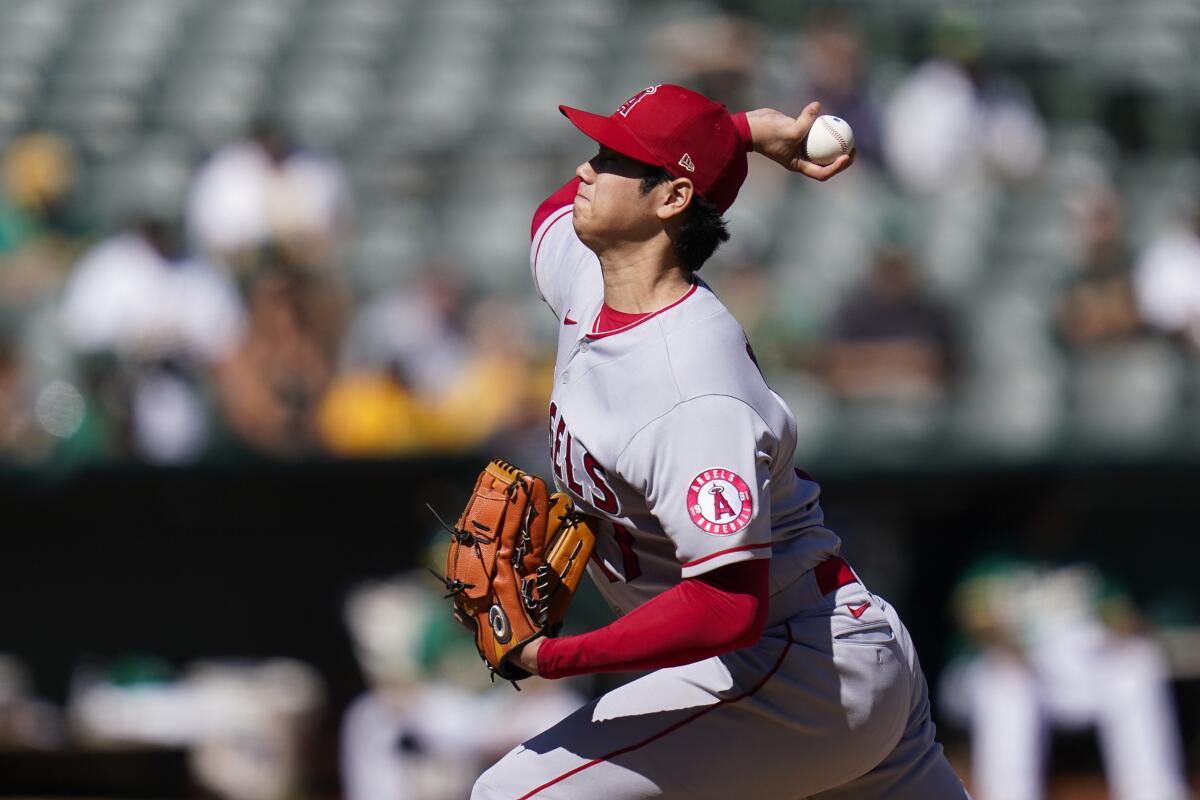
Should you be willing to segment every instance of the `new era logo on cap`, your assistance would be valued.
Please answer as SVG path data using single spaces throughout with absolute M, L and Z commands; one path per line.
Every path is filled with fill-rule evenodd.
M 673 84 L 661 84 L 648 87 L 632 97 L 607 117 L 564 106 L 559 108 L 585 135 L 623 155 L 648 164 L 664 168 L 675 177 L 691 179 L 698 194 L 723 212 L 731 206 L 747 174 L 747 165 L 745 148 L 725 107 L 694 91 Z

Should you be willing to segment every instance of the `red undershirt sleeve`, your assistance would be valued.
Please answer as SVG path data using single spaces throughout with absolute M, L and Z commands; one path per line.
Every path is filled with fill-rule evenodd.
M 544 640 L 538 652 L 538 670 L 543 677 L 559 678 L 582 674 L 654 669 L 691 663 L 754 644 L 762 636 L 768 609 L 769 559 L 754 559 L 725 566 L 685 580 L 607 626 L 582 635 Z
M 534 214 L 531 229 L 531 241 L 536 235 L 538 230 L 551 213 L 566 206 L 572 205 L 577 192 L 580 179 L 576 176 L 558 189 L 539 205 Z
M 746 112 L 738 112 L 731 115 L 736 130 L 747 152 L 753 152 L 753 140 L 751 131 Z

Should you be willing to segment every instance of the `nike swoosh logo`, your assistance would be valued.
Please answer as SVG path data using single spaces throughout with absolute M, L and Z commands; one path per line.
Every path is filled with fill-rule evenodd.
M 847 606 L 854 618 L 860 618 L 865 611 L 869 608 L 871 604 L 870 602 L 866 602 L 856 609 L 848 605 Z
M 578 324 L 577 320 L 574 320 L 569 317 L 570 308 L 566 313 L 563 318 L 563 325 L 574 325 Z

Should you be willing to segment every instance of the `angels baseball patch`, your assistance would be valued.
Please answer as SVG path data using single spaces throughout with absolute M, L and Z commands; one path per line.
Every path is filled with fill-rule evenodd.
M 741 477 L 731 471 L 720 469 L 710 469 L 699 474 L 690 482 L 687 500 L 688 512 L 695 525 L 706 532 L 715 535 L 730 535 L 742 530 L 749 522 L 753 513 L 753 499 L 748 485 Z

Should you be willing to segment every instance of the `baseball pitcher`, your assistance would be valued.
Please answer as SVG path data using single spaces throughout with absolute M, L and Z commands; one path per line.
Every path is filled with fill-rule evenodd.
M 824 181 L 851 166 L 853 152 L 821 167 L 804 157 L 805 136 L 821 110 L 814 102 L 797 118 L 766 109 L 732 115 L 721 105 L 678 85 L 646 87 L 607 117 L 561 106 L 565 116 L 600 148 L 537 210 L 532 223 L 531 265 L 535 287 L 560 322 L 554 388 L 548 407 L 555 497 L 509 464 L 492 465 L 471 500 L 482 510 L 456 529 L 460 618 L 480 633 L 480 651 L 499 674 L 513 680 L 531 674 L 552 678 L 609 671 L 648 671 L 511 751 L 476 782 L 474 800 L 688 798 L 951 800 L 968 796 L 934 738 L 926 685 L 911 639 L 891 605 L 867 589 L 839 554 L 840 539 L 824 526 L 817 482 L 794 466 L 797 424 L 790 410 L 765 383 L 741 327 L 696 273 L 728 234 L 723 219 L 746 176 L 748 152 L 755 151 L 808 178 Z M 553 637 L 543 587 L 561 582 L 539 562 L 526 564 L 527 544 L 587 524 L 588 571 L 619 619 L 581 636 Z M 515 599 L 505 603 L 486 593 L 494 581 Z M 509 529 L 514 543 L 489 550 Z M 496 577 L 524 564 L 527 575 Z

